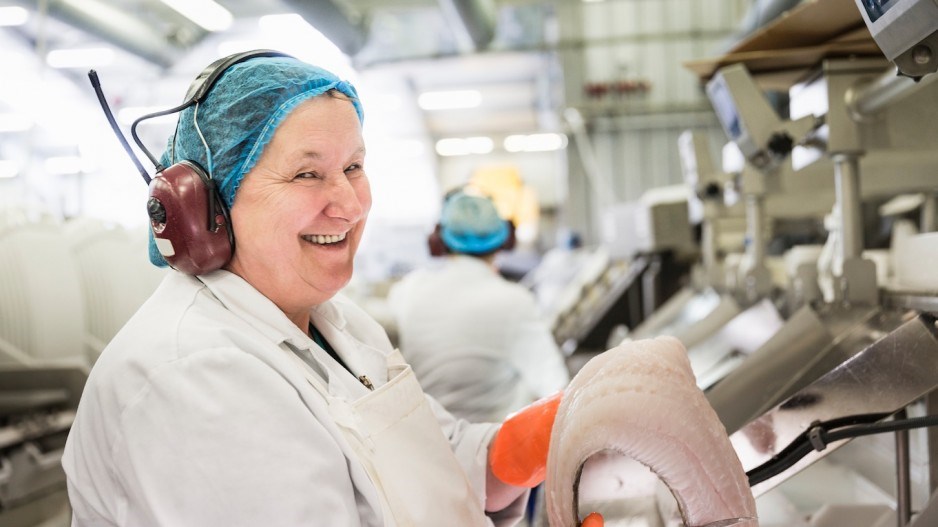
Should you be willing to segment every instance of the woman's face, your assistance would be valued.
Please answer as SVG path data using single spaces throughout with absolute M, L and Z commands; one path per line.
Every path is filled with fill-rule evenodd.
M 329 299 L 348 283 L 352 274 L 354 259 L 371 205 L 370 187 L 364 169 L 365 152 L 359 120 L 351 100 L 328 94 L 312 98 L 299 106 L 281 123 L 253 169 L 243 178 L 230 213 L 235 235 L 235 252 L 227 269 L 245 279 L 271 300 L 304 329 L 309 308 Z

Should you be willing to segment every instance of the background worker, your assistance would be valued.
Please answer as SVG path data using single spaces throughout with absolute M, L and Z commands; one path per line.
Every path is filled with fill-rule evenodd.
M 490 198 L 458 190 L 445 198 L 438 227 L 430 238 L 431 253 L 443 256 L 436 266 L 411 272 L 389 292 L 389 304 L 396 319 L 401 352 L 413 368 L 422 387 L 455 415 L 474 422 L 500 422 L 509 414 L 540 398 L 561 390 L 569 382 L 569 371 L 532 293 L 525 288 L 500 276 L 493 263 L 497 253 L 511 245 L 511 229 L 509 223 L 500 217 Z

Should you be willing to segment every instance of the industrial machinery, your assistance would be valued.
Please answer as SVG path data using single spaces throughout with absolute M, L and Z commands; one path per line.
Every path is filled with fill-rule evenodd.
M 747 162 L 736 179 L 744 196 L 748 226 L 746 262 L 735 285 L 720 278 L 731 262 L 702 247 L 706 271 L 695 274 L 703 288 L 686 288 L 630 333 L 633 339 L 698 329 L 722 298 L 731 298 L 743 307 L 772 297 L 787 319 L 769 339 L 731 368 L 710 370 L 716 378 L 700 377 L 701 342 L 688 348 L 693 364 L 709 400 L 724 423 L 760 501 L 778 499 L 774 489 L 797 492 L 803 475 L 820 476 L 801 492 L 821 495 L 825 501 L 810 510 L 810 527 L 930 526 L 938 524 L 938 437 L 938 393 L 938 279 L 934 269 L 938 262 L 935 195 L 938 189 L 938 87 L 932 51 L 938 17 L 934 0 L 856 0 L 873 37 L 896 68 L 881 58 L 826 57 L 789 88 L 790 112 L 786 117 L 776 114 L 742 63 L 722 68 L 707 89 L 720 122 Z M 780 210 L 831 217 L 829 242 L 821 254 L 820 247 L 793 247 L 786 294 L 773 297 L 771 273 L 765 273 L 764 221 Z M 861 207 L 907 193 L 921 196 L 921 233 L 896 236 L 890 250 L 892 278 L 869 259 L 863 235 L 871 233 Z M 762 524 L 808 526 L 803 509 L 798 511 L 797 521 Z M 876 499 L 863 503 L 847 490 L 861 488 Z M 819 286 L 820 271 L 832 274 L 828 295 Z M 731 327 L 732 316 L 711 330 L 711 337 Z M 833 257 L 819 271 L 818 256 Z M 710 213 L 720 212 L 715 199 Z
M 698 205 L 703 211 L 701 229 L 701 260 L 692 274 L 692 280 L 628 334 L 629 339 L 640 339 L 663 335 L 676 336 L 690 350 L 689 354 L 700 382 L 706 384 L 709 370 L 724 370 L 729 363 L 738 360 L 737 336 L 742 325 L 730 323 L 746 311 L 733 294 L 736 281 L 723 255 L 741 251 L 744 245 L 745 221 L 739 205 L 728 206 L 724 199 L 724 188 L 730 180 L 730 176 L 715 169 L 704 137 L 686 131 L 679 142 L 685 181 Z M 761 306 L 753 312 L 764 312 Z M 752 335 L 751 327 L 744 333 Z
M 87 374 L 87 369 L 80 366 L 25 364 L 9 364 L 0 364 L 0 474 L 0 524 L 12 527 L 34 526 L 68 512 L 64 473 L 60 462 L 66 438 L 72 424 Z
M 775 257 L 771 271 L 766 253 L 767 238 L 784 223 L 823 216 L 834 203 L 833 186 L 821 183 L 830 178 L 831 166 L 820 163 L 797 172 L 782 152 L 768 154 L 769 146 L 756 144 L 752 138 L 760 134 L 766 142 L 776 142 L 781 133 L 790 140 L 788 150 L 794 145 L 793 133 L 805 135 L 806 125 L 788 126 L 782 122 L 767 128 L 758 123 L 771 109 L 745 71 L 732 67 L 733 78 L 721 76 L 718 100 L 728 104 L 739 89 L 746 93 L 745 101 L 755 101 L 752 113 L 746 105 L 724 111 L 725 115 L 733 115 L 731 128 L 740 131 L 737 152 L 745 150 L 764 167 L 757 170 L 751 162 L 734 174 L 727 169 L 717 170 L 702 139 L 688 132 L 680 139 L 681 160 L 687 182 L 701 201 L 703 211 L 701 261 L 694 283 L 680 292 L 629 335 L 634 339 L 670 334 L 678 338 L 686 345 L 700 387 L 707 389 L 725 376 L 776 333 L 791 311 L 790 304 L 810 296 L 815 292 L 800 284 L 809 284 L 816 276 L 812 266 L 795 266 L 787 275 L 780 267 L 781 259 Z M 728 198 L 730 186 L 743 196 L 734 200 Z M 775 132 L 742 132 L 761 129 Z M 806 118 L 799 123 L 814 121 Z
M 789 331 L 782 332 L 766 344 L 765 360 L 779 361 L 782 354 L 790 363 L 759 367 L 761 359 L 757 358 L 710 393 L 711 400 L 730 430 L 762 414 L 768 407 L 756 408 L 754 399 L 742 404 L 729 402 L 735 392 L 757 386 L 763 391 L 772 384 L 771 379 L 785 378 L 790 383 L 811 382 L 834 366 L 821 358 L 830 351 L 818 352 L 818 344 L 826 340 L 825 350 L 831 350 L 841 335 L 874 316 L 879 310 L 879 289 L 876 285 L 876 269 L 873 262 L 862 258 L 863 243 L 860 210 L 860 171 L 883 179 L 889 174 L 890 193 L 919 190 L 927 191 L 936 185 L 936 176 L 931 168 L 937 160 L 931 151 L 935 133 L 925 130 L 910 130 L 910 125 L 885 127 L 882 122 L 857 122 L 849 114 L 845 95 L 854 87 L 881 72 L 884 66 L 880 61 L 826 61 L 815 77 L 792 88 L 791 112 L 817 112 L 825 118 L 825 124 L 814 132 L 826 144 L 825 155 L 833 161 L 837 209 L 839 217 L 840 267 L 834 279 L 835 300 L 818 309 L 808 305 L 793 314 Z M 922 122 L 907 112 L 921 112 L 929 93 L 923 93 L 889 109 L 889 117 L 906 115 L 908 122 Z M 762 402 L 770 407 L 793 393 L 782 392 Z M 815 361 L 820 371 L 799 373 L 804 366 Z M 752 405 L 747 414 L 737 412 L 747 405 Z M 774 353 L 772 349 L 787 349 L 785 354 Z M 826 163 L 823 158 L 815 163 Z
M 910 524 L 913 509 L 909 475 L 910 457 L 907 427 L 934 426 L 934 422 L 905 420 L 906 413 L 921 413 L 922 397 L 927 397 L 924 413 L 932 413 L 933 390 L 938 386 L 938 331 L 935 324 L 937 287 L 928 276 L 938 252 L 932 219 L 922 223 L 923 234 L 907 238 L 902 247 L 891 247 L 897 267 L 896 283 L 878 283 L 875 263 L 865 258 L 861 201 L 872 196 L 891 196 L 906 192 L 923 192 L 929 203 L 938 185 L 937 133 L 932 124 L 938 116 L 938 88 L 930 75 L 917 82 L 899 75 L 881 59 L 829 59 L 789 90 L 792 123 L 814 121 L 802 141 L 794 141 L 791 159 L 796 172 L 817 164 L 831 164 L 836 201 L 837 264 L 833 266 L 832 298 L 809 301 L 793 313 L 780 331 L 706 394 L 730 433 L 756 494 L 760 496 L 846 444 L 855 435 L 897 430 L 894 452 L 898 483 L 891 491 L 900 525 L 929 525 L 926 518 L 935 516 L 933 502 L 924 503 L 920 517 Z M 936 7 L 934 2 L 858 0 L 866 22 L 888 58 L 894 59 L 900 73 L 920 77 L 929 71 L 913 69 L 902 57 L 910 57 L 921 67 L 931 61 L 919 45 L 929 47 L 931 31 L 918 26 L 938 23 L 934 14 L 919 21 L 911 14 Z M 860 471 L 881 471 L 872 455 L 848 450 L 838 458 Z M 746 104 L 748 91 L 735 99 L 733 90 L 721 88 L 714 104 Z M 935 436 L 929 432 L 928 460 L 936 459 Z M 761 163 L 766 149 L 750 149 L 750 159 Z M 932 478 L 925 497 L 936 491 L 935 463 L 931 463 Z M 908 36 L 908 46 L 894 39 Z M 729 110 L 718 110 L 718 114 L 735 115 Z
M 144 261 L 146 236 L 135 238 L 122 229 L 108 228 L 93 221 L 65 225 L 50 219 L 31 220 L 24 218 L 13 221 L 0 221 L 0 395 L 0 526 L 31 527 L 49 522 L 60 524 L 67 523 L 68 505 L 64 472 L 60 463 L 63 449 L 91 365 L 102 349 L 157 284 L 164 274 Z
M 678 290 L 689 269 L 689 263 L 696 250 L 688 217 L 688 208 L 685 188 L 651 190 L 636 202 L 619 204 L 608 208 L 604 217 L 605 225 L 602 245 L 579 260 L 580 267 L 559 296 L 557 306 L 554 310 L 554 336 L 568 354 L 575 351 L 598 352 L 607 349 L 611 342 L 622 341 L 617 335 L 621 328 L 635 327 Z
M 706 337 L 708 328 L 724 324 L 739 312 L 739 307 L 731 295 L 722 295 L 726 290 L 726 270 L 723 257 L 728 253 L 741 252 L 744 245 L 745 219 L 740 206 L 729 206 L 724 199 L 724 188 L 731 177 L 714 168 L 705 137 L 686 131 L 679 139 L 679 148 L 685 181 L 690 190 L 691 206 L 698 206 L 702 212 L 700 250 L 700 260 L 691 274 L 691 282 L 666 301 L 662 306 L 630 331 L 630 338 L 637 339 L 663 335 L 678 336 L 688 348 Z M 694 325 L 707 317 L 709 321 L 692 330 Z
M 866 24 L 877 43 L 889 60 L 895 63 L 900 74 L 920 80 L 924 75 L 938 71 L 938 4 L 930 0 L 855 0 Z

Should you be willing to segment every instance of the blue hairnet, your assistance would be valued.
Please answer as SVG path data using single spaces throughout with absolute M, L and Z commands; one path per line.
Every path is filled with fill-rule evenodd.
M 446 246 L 453 252 L 477 255 L 491 253 L 503 245 L 509 236 L 509 229 L 506 221 L 501 218 L 493 202 L 488 198 L 459 193 L 448 198 L 444 204 L 441 216 L 441 237 Z
M 215 182 L 222 199 L 228 207 L 232 206 L 237 191 L 245 175 L 254 167 L 275 131 L 291 111 L 304 101 L 334 89 L 351 98 L 360 121 L 364 120 L 363 113 L 355 87 L 328 71 L 290 57 L 256 57 L 231 66 L 217 81 L 201 104 L 189 107 L 180 114 L 175 139 L 171 136 L 160 161 L 165 167 L 181 160 L 194 161 L 207 170 Z M 157 249 L 150 233 L 150 261 L 156 265 L 167 266 Z M 198 124 L 211 153 L 210 158 L 194 125 L 196 108 Z

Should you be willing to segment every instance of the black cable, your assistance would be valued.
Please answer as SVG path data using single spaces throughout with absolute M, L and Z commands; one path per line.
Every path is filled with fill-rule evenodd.
M 129 144 L 120 129 L 112 113 L 104 95 L 96 71 L 92 69 L 88 72 L 88 76 L 101 106 L 110 125 L 116 136 L 147 184 L 150 184 L 151 179 L 144 167 L 132 150 Z
M 802 443 L 795 441 L 781 453 L 770 460 L 755 468 L 747 472 L 750 487 L 767 480 L 783 472 L 792 466 L 814 449 L 810 443 Z
M 754 486 L 785 471 L 813 451 L 822 451 L 831 443 L 845 439 L 895 431 L 938 426 L 938 416 L 928 416 L 883 422 L 879 423 L 875 422 L 856 425 L 857 421 L 878 420 L 886 416 L 882 414 L 868 414 L 815 423 L 770 460 L 747 472 L 750 486 Z M 848 425 L 840 424 L 850 421 L 854 421 Z
M 896 431 L 913 429 L 927 427 L 938 426 L 938 416 L 925 416 L 920 417 L 897 420 L 860 426 L 851 427 L 840 430 L 827 432 L 825 438 L 827 443 L 837 441 L 843 439 Z
M 180 105 L 173 108 L 144 115 L 135 120 L 131 126 L 131 134 L 135 142 L 154 165 L 157 172 L 162 172 L 164 168 L 158 159 L 150 153 L 148 149 L 143 144 L 137 134 L 136 128 L 142 121 L 162 116 L 180 112 L 196 103 L 195 99 L 184 102 Z M 174 143 L 175 141 L 175 133 L 174 135 Z

